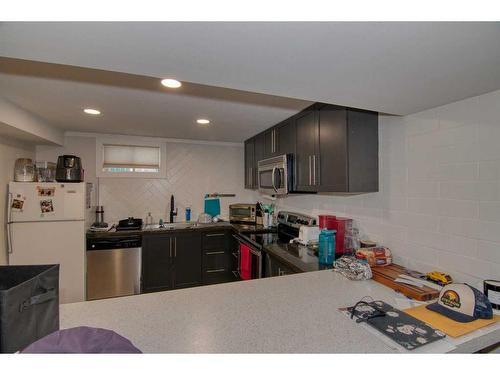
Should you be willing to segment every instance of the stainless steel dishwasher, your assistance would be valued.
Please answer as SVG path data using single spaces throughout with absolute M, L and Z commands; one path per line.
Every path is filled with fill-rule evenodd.
M 86 299 L 91 300 L 139 294 L 141 286 L 141 235 L 128 235 L 118 236 L 114 235 L 100 238 L 88 238 L 87 242 L 86 261 L 87 265 L 86 280 Z

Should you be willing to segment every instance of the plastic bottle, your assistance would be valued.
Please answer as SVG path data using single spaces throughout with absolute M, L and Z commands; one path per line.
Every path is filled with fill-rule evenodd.
M 319 251 L 318 253 L 319 263 L 325 265 L 332 266 L 335 259 L 335 235 L 336 231 L 334 230 L 322 229 L 319 236 Z
M 185 210 L 185 221 L 187 222 L 191 221 L 191 209 L 190 207 L 186 207 Z

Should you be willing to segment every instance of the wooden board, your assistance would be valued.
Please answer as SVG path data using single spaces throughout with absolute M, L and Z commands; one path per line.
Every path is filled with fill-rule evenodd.
M 500 316 L 493 316 L 493 319 L 478 319 L 474 321 L 465 323 L 457 322 L 445 316 L 433 311 L 427 309 L 425 305 L 420 306 L 404 310 L 404 312 L 414 317 L 419 320 L 424 322 L 452 337 L 458 337 L 469 333 L 489 325 L 500 321 Z
M 439 295 L 439 290 L 428 287 L 427 286 L 419 287 L 393 282 L 401 274 L 409 274 L 409 270 L 396 264 L 390 264 L 392 265 L 384 266 L 372 267 L 373 280 L 385 285 L 406 296 L 419 301 L 428 301 L 437 298 Z

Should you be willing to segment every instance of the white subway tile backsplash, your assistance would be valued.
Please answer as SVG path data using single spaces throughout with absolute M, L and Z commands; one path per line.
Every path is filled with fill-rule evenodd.
M 480 287 L 483 279 L 491 277 L 500 278 L 500 148 L 498 144 L 500 137 L 500 90 L 405 117 L 391 116 L 380 116 L 380 188 L 378 193 L 355 197 L 336 198 L 335 203 L 330 205 L 328 196 L 306 197 L 278 199 L 278 206 L 287 207 L 289 200 L 301 212 L 312 212 L 309 208 L 320 206 L 324 213 L 347 213 L 353 216 L 362 234 L 380 242 L 392 250 L 395 262 L 424 272 L 439 269 L 450 273 L 456 280 Z
M 440 195 L 438 193 L 439 191 L 439 186 L 437 182 L 412 182 L 408 184 L 408 198 L 436 198 Z
M 500 180 L 500 160 L 492 160 L 488 161 L 483 161 L 479 162 L 479 179 L 482 181 L 496 181 Z
M 478 258 L 483 260 L 492 262 L 500 265 L 500 243 L 494 242 L 484 241 L 480 240 L 478 243 L 478 248 L 477 252 L 478 254 Z
M 480 220 L 489 221 L 493 221 L 500 222 L 500 201 L 483 201 L 479 202 L 479 216 Z
M 473 181 L 478 179 L 479 172 L 479 168 L 478 163 L 461 163 L 457 164 L 440 164 L 436 169 L 436 179 L 440 181 Z
M 477 238 L 483 240 L 495 242 L 500 242 L 500 222 L 486 221 L 479 221 L 477 229 Z
M 441 216 L 456 217 L 470 219 L 477 219 L 479 215 L 479 205 L 477 201 L 473 200 L 457 200 L 441 199 L 437 201 L 437 214 Z

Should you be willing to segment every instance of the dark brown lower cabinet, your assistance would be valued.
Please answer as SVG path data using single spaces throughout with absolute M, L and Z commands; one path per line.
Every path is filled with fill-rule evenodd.
M 282 276 L 296 273 L 298 272 L 287 265 L 276 258 L 269 254 L 266 254 L 266 262 L 265 271 L 266 269 L 265 276 L 268 277 Z
M 234 240 L 231 230 L 223 230 L 225 231 L 204 233 L 202 240 L 203 263 L 202 268 L 202 274 L 203 284 L 212 284 L 232 281 L 236 281 L 237 277 L 235 272 L 234 257 Z
M 141 292 L 145 293 L 172 289 L 172 260 L 171 255 L 173 246 L 172 241 L 172 235 L 143 235 L 142 244 Z
M 144 235 L 142 245 L 142 259 L 141 290 L 143 293 L 201 285 L 202 281 L 201 268 L 201 234 L 194 232 L 176 232 L 170 234 L 162 235 L 158 234 Z
M 198 286 L 204 284 L 212 284 L 239 280 L 235 272 L 237 268 L 237 262 L 234 255 L 236 251 L 231 229 L 225 229 L 220 231 L 175 231 L 163 234 L 156 233 L 143 235 L 142 246 L 142 260 L 141 291 L 144 293 Z
M 173 260 L 172 285 L 174 289 L 197 286 L 202 284 L 202 277 L 201 268 L 202 264 L 201 253 L 201 234 L 194 232 L 187 232 L 175 234 L 173 243 L 174 247 L 172 252 L 173 254 Z

